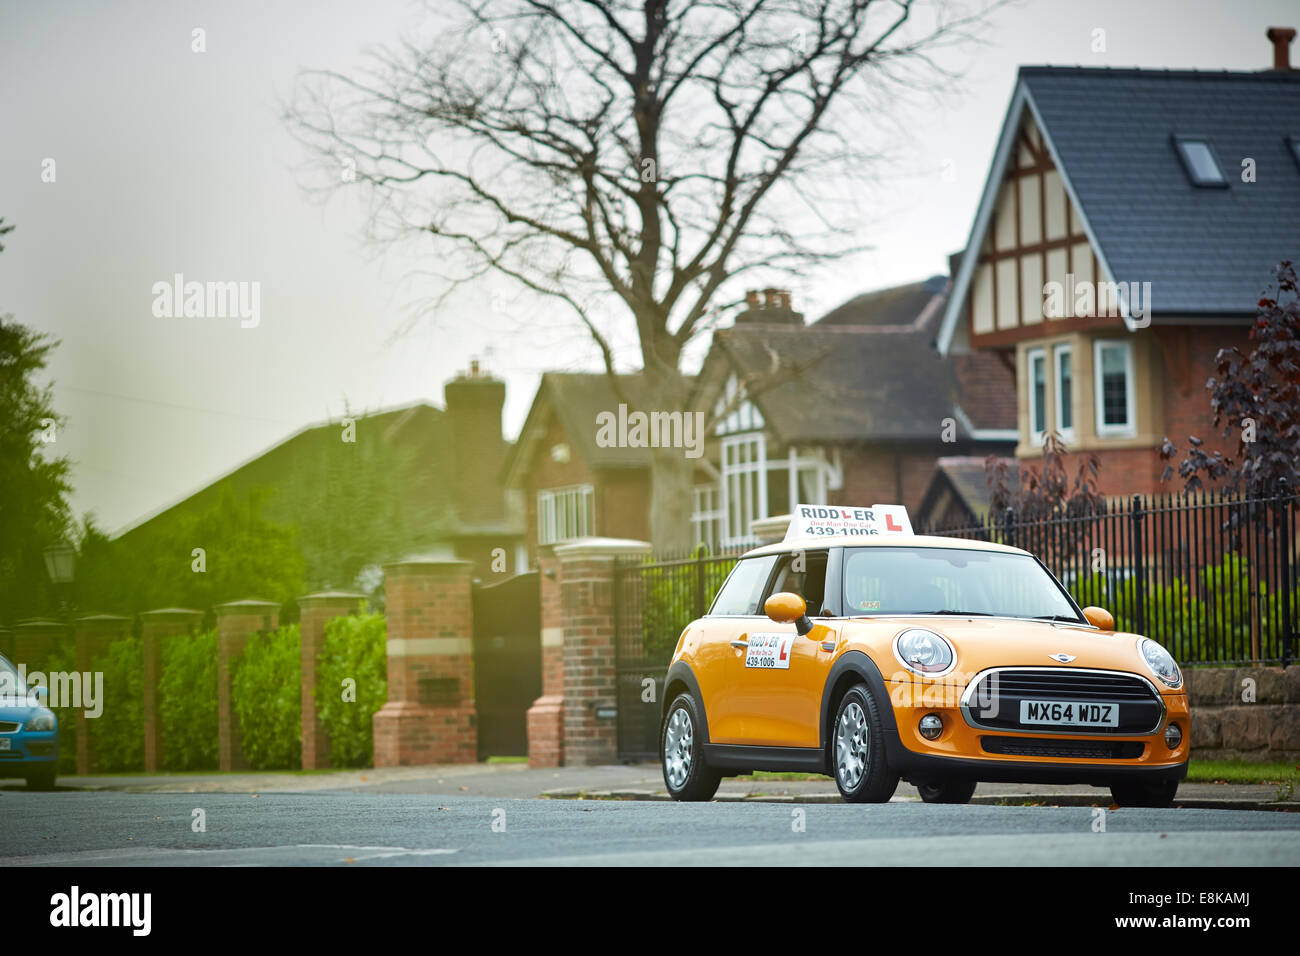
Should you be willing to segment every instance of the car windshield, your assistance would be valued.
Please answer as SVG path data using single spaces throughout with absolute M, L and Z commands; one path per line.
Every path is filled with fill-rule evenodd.
M 1035 559 L 1023 554 L 952 548 L 899 548 L 889 547 L 847 548 L 843 576 L 847 616 L 918 614 L 976 615 L 1085 622 L 1065 592 Z

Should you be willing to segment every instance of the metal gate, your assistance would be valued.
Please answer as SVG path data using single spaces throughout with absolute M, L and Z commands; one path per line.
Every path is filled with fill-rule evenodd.
M 516 575 L 498 584 L 474 586 L 472 597 L 474 686 L 477 714 L 478 753 L 480 761 L 490 756 L 520 756 L 528 754 L 526 711 L 541 694 L 540 592 L 538 571 Z
M 616 564 L 614 575 L 615 672 L 616 670 L 618 758 L 623 761 L 657 760 L 664 677 L 680 634 L 691 621 L 703 615 L 738 557 L 738 553 L 709 556 L 702 553 L 695 557 L 644 564 L 636 563 Z

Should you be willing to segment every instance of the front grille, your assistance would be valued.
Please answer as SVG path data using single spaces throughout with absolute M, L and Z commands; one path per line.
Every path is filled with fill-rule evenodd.
M 963 711 L 969 724 L 986 729 L 1024 730 L 1042 733 L 1145 735 L 1158 731 L 1164 715 L 1164 705 L 1159 695 L 1150 684 L 1136 675 L 1118 672 L 1060 668 L 1013 668 L 991 671 L 978 678 L 965 695 Z M 1020 723 L 1021 701 L 1027 699 L 1037 701 L 1071 701 L 1114 704 L 1118 709 L 1118 727 L 1061 725 L 1049 729 L 1042 724 Z
M 1001 755 L 1040 757 L 1063 759 L 1136 759 L 1142 756 L 1144 744 L 1138 741 L 1075 740 L 1062 738 L 1019 738 L 984 736 L 980 740 L 985 753 Z
M 20 723 L 7 721 L 0 721 L 0 733 L 8 733 L 17 731 Z

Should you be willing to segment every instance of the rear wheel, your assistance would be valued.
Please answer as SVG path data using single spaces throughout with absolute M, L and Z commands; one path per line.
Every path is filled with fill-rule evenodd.
M 680 801 L 706 801 L 712 798 L 720 785 L 721 773 L 707 765 L 703 757 L 702 742 L 697 730 L 703 724 L 699 717 L 698 705 L 689 694 L 683 693 L 675 699 L 669 709 L 662 732 L 661 747 L 663 758 L 663 775 L 670 797 Z
M 844 801 L 852 803 L 870 803 L 887 802 L 896 790 L 899 778 L 888 766 L 885 749 L 883 725 L 878 708 L 866 684 L 857 684 L 848 690 L 838 706 L 833 730 L 834 760 L 836 782 Z
M 1110 789 L 1114 802 L 1122 807 L 1144 807 L 1163 808 L 1172 806 L 1180 781 L 1172 781 L 1118 781 L 1111 784 Z
M 916 785 L 922 799 L 925 803 L 954 804 L 968 804 L 976 788 L 976 782 L 956 779 L 946 779 L 944 780 L 920 783 Z
M 56 776 L 56 768 L 53 763 L 27 772 L 25 776 L 28 789 L 35 790 L 55 790 Z

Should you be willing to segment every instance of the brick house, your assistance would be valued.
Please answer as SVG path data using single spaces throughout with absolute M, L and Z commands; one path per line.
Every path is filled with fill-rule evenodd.
M 227 488 L 242 496 L 256 490 L 267 493 L 262 513 L 269 521 L 296 529 L 311 588 L 350 587 L 361 565 L 374 566 L 412 554 L 472 560 L 476 576 L 490 575 L 494 549 L 504 549 L 510 573 L 523 562 L 523 509 L 506 492 L 498 477 L 510 445 L 502 436 L 501 417 L 505 394 L 505 383 L 480 371 L 476 361 L 469 370 L 444 385 L 445 409 L 424 402 L 356 417 L 348 442 L 341 421 L 306 427 L 178 502 L 135 523 L 117 536 L 115 543 L 137 553 L 150 554 L 178 523 L 215 505 Z M 382 517 L 387 541 L 371 553 L 360 553 L 358 543 L 340 538 L 339 523 L 321 511 L 349 507 Z M 345 550 L 353 558 L 341 580 L 336 555 Z
M 528 567 L 538 567 L 539 553 L 566 541 L 591 536 L 645 540 L 649 538 L 650 449 L 626 447 L 602 447 L 597 441 L 596 415 L 617 409 L 621 402 L 639 408 L 644 390 L 640 374 L 618 375 L 618 389 L 605 373 L 568 373 L 548 372 L 544 374 L 519 436 L 507 455 L 503 470 L 505 486 L 522 500 Z
M 1022 67 L 967 244 L 955 276 L 936 343 L 943 356 L 999 354 L 1015 365 L 1018 458 L 1037 458 L 1046 432 L 1057 430 L 1070 450 L 1096 452 L 1101 459 L 1100 490 L 1109 495 L 1177 490 L 1159 482 L 1164 466 L 1156 453 L 1165 435 L 1186 451 L 1188 434 L 1215 439 L 1206 387 L 1219 348 L 1247 345 L 1247 329 L 1277 261 L 1300 258 L 1300 129 L 1286 121 L 1300 115 L 1300 72 L 1289 67 L 1287 47 L 1295 31 L 1268 31 L 1275 45 L 1275 69 L 1255 73 L 1042 67 Z
M 715 422 L 705 450 L 703 480 L 696 485 L 693 518 L 697 539 L 713 548 L 743 545 L 753 540 L 752 521 L 787 514 L 794 502 L 846 503 L 900 502 L 913 511 L 918 508 L 940 456 L 983 456 L 1009 453 L 1015 438 L 1010 366 L 997 354 L 972 352 L 941 357 L 932 346 L 947 297 L 948 280 L 940 275 L 929 280 L 857 296 L 808 326 L 781 289 L 752 294 L 734 326 L 716 333 L 697 380 L 696 407 L 711 409 Z M 764 387 L 762 374 L 778 358 L 806 371 L 773 387 Z

